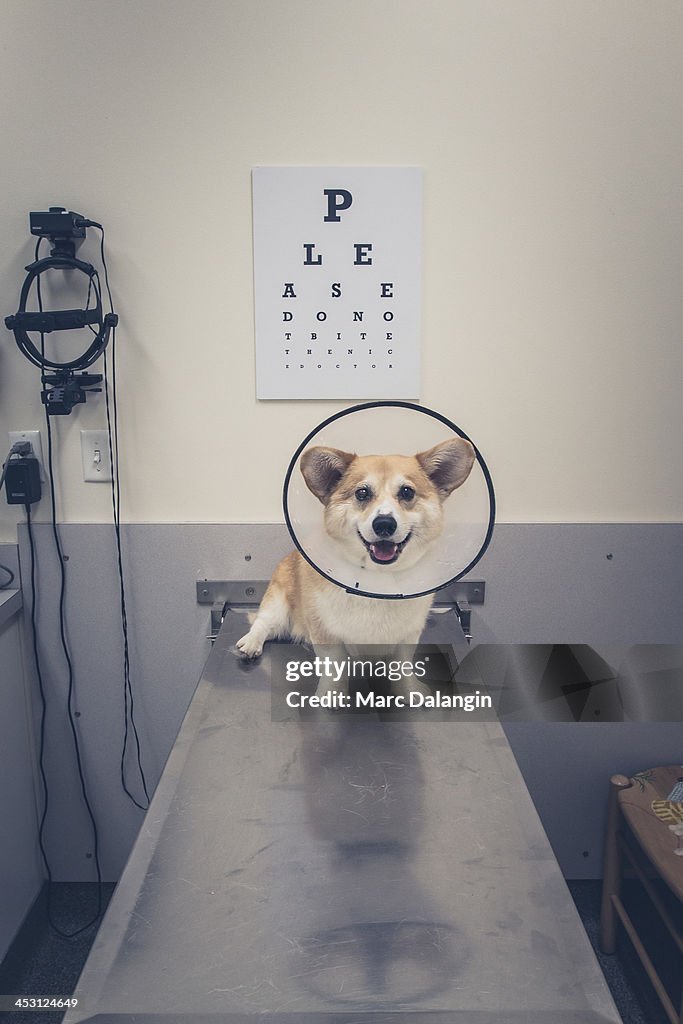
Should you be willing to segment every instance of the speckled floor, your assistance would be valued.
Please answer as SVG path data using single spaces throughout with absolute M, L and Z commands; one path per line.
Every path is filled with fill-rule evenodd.
M 572 895 L 624 1023 L 629 1024 L 669 1024 L 668 1019 L 627 937 L 620 927 L 617 952 L 614 956 L 604 956 L 598 947 L 601 889 L 600 881 L 576 881 L 568 883 Z M 637 883 L 627 881 L 623 884 L 622 897 L 661 976 L 676 1006 L 681 990 L 681 966 L 670 937 L 653 912 L 648 900 Z
M 72 993 L 97 931 L 95 924 L 75 938 L 65 939 L 56 934 L 47 922 L 44 892 L 28 917 L 20 934 L 0 967 L 0 992 L 10 994 L 68 995 Z M 641 966 L 626 937 L 621 933 L 618 952 L 614 957 L 606 957 L 597 950 L 600 900 L 600 883 L 595 881 L 575 881 L 568 884 L 616 1003 L 625 1024 L 669 1024 Z M 670 941 L 656 921 L 638 890 L 626 883 L 624 897 L 643 930 L 649 948 L 670 990 L 680 990 L 680 969 Z M 53 919 L 63 931 L 75 931 L 92 917 L 97 901 L 96 886 L 84 884 L 61 883 L 54 886 L 51 903 Z M 0 1015 L 9 1024 L 57 1024 L 63 1018 L 61 1013 L 31 1013 L 14 1012 Z M 114 888 L 108 884 L 103 890 L 103 905 L 107 903 Z
M 25 922 L 23 927 L 0 967 L 0 993 L 16 995 L 70 995 L 74 989 L 97 932 L 99 922 L 91 926 L 81 934 L 71 939 L 62 938 L 50 926 L 47 919 L 46 889 L 44 889 Z M 97 884 L 56 883 L 53 887 L 50 907 L 52 919 L 61 931 L 68 933 L 78 930 L 95 915 L 97 904 Z M 64 1017 L 62 1012 L 19 1012 L 0 1014 L 0 1020 L 7 1020 L 8 1024 L 57 1024 Z M 104 885 L 101 902 L 105 908 L 114 889 L 114 885 Z

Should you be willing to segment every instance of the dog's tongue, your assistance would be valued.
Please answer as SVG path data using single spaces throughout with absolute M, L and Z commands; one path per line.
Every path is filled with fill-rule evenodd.
M 396 553 L 398 545 L 390 541 L 381 541 L 371 544 L 371 551 L 374 557 L 378 561 L 391 561 L 394 557 Z

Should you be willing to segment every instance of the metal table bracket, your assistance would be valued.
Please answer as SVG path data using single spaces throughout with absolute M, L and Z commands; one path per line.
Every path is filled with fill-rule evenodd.
M 260 604 L 268 585 L 268 581 L 260 580 L 201 580 L 196 582 L 197 604 L 211 605 L 210 632 L 206 638 L 214 642 L 222 624 L 228 609 L 252 609 Z M 482 605 L 485 600 L 486 582 L 482 581 L 461 580 L 442 589 L 435 594 L 434 607 L 453 607 L 457 615 L 468 643 L 472 639 L 471 628 L 471 605 Z

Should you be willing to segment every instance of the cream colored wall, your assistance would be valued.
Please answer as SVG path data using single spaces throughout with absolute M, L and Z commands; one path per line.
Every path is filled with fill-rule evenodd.
M 281 475 L 301 436 L 339 403 L 256 403 L 254 381 L 250 170 L 256 164 L 422 165 L 426 173 L 422 402 L 455 419 L 479 444 L 495 475 L 501 520 L 511 522 L 681 520 L 683 510 L 681 455 L 683 168 L 683 8 L 678 0 L 425 0 L 193 0 L 2 0 L 0 91 L 4 188 L 0 194 L 0 302 L 2 315 L 15 310 L 24 264 L 29 261 L 28 211 L 60 203 L 104 222 L 119 315 L 118 356 L 125 520 L 151 522 L 280 520 Z M 61 519 L 105 522 L 110 515 L 107 487 L 82 483 L 78 430 L 105 422 L 101 398 L 56 424 Z M 36 372 L 19 356 L 8 332 L 0 338 L 0 448 L 9 429 L 42 426 Z M 12 540 L 18 514 L 0 501 L 0 539 Z M 95 256 L 94 236 L 82 253 Z

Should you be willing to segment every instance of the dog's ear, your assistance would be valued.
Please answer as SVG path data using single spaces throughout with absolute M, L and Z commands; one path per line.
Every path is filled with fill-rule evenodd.
M 300 460 L 300 468 L 309 489 L 325 506 L 328 502 L 330 497 L 338 483 L 345 473 L 351 462 L 356 458 L 355 454 L 348 453 L 334 448 L 316 446 L 305 451 Z
M 475 451 L 473 445 L 462 437 L 440 443 L 429 449 L 416 455 L 417 461 L 436 487 L 443 501 L 454 490 L 463 484 L 469 475 L 475 460 Z

